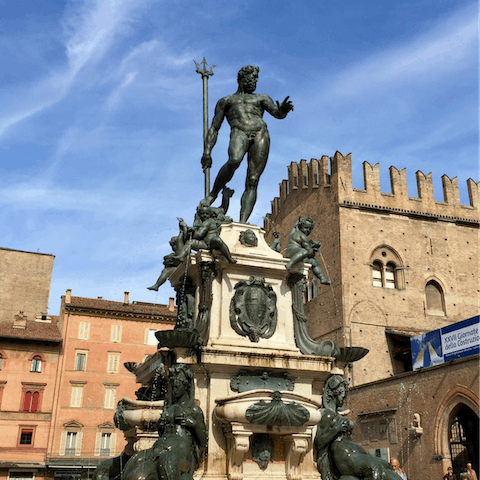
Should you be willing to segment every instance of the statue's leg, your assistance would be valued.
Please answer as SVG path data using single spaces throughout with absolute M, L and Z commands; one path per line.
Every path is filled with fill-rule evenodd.
M 289 270 L 296 264 L 300 262 L 305 262 L 309 263 L 308 260 L 308 252 L 306 249 L 302 248 L 299 247 L 297 252 L 293 254 L 290 258 L 290 259 L 286 265 L 286 269 Z
M 224 255 L 228 262 L 232 264 L 236 263 L 236 260 L 233 259 L 229 250 L 228 247 L 219 236 L 214 236 L 210 241 L 210 248 L 211 250 L 216 249 L 220 250 L 220 252 Z
M 162 270 L 162 271 L 159 277 L 154 285 L 150 287 L 146 287 L 150 290 L 158 291 L 159 287 L 165 283 L 165 282 L 173 271 L 175 271 L 176 267 L 167 267 Z
M 317 259 L 313 258 L 308 258 L 310 259 L 305 259 L 305 263 L 308 263 L 312 265 L 312 271 L 317 278 L 319 278 L 321 284 L 330 285 L 331 283 L 324 275 L 322 271 L 319 263 Z
M 270 140 L 268 131 L 266 128 L 257 132 L 254 140 L 248 151 L 248 167 L 245 187 L 245 191 L 242 196 L 241 200 L 240 223 L 246 223 L 252 212 L 257 198 L 257 189 L 260 177 L 264 170 L 267 162 L 269 152 Z
M 232 178 L 235 172 L 239 166 L 248 149 L 249 144 L 249 140 L 246 134 L 239 129 L 233 128 L 230 135 L 230 142 L 228 150 L 229 160 L 221 168 L 217 176 L 210 194 L 207 198 L 210 204 L 215 200 L 220 192 Z
M 313 267 L 312 271 L 317 278 L 319 278 L 321 284 L 330 285 L 331 283 L 324 275 L 319 263 L 317 259 L 313 258 L 309 263 L 311 263 Z

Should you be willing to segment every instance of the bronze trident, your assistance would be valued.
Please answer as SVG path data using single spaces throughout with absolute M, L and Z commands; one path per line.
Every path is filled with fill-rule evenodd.
M 194 60 L 193 60 L 196 66 L 196 72 L 202 75 L 203 87 L 203 123 L 204 143 L 204 147 L 208 128 L 208 77 L 214 75 L 213 68 L 217 66 L 213 64 L 208 72 L 207 67 L 207 62 L 204 56 L 201 63 L 204 67 L 200 70 L 200 65 Z M 204 168 L 205 180 L 205 198 L 210 194 L 210 168 Z

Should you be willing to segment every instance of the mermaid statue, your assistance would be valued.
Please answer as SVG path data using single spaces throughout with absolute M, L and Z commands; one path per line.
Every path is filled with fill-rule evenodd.
M 172 399 L 170 403 L 166 404 L 157 425 L 159 438 L 150 449 L 138 452 L 127 462 L 124 473 L 124 480 L 192 480 L 194 472 L 201 460 L 203 451 L 208 439 L 202 410 L 194 403 L 194 391 L 193 374 L 188 366 L 184 364 L 175 364 L 169 370 L 169 379 L 171 387 Z
M 314 445 L 314 457 L 323 480 L 401 480 L 388 463 L 381 459 L 368 454 L 363 448 L 352 441 L 351 436 L 354 425 L 352 421 L 339 414 L 345 400 L 349 382 L 338 375 L 332 375 L 326 382 L 323 395 L 323 407 L 321 411 L 322 416 L 318 425 Z

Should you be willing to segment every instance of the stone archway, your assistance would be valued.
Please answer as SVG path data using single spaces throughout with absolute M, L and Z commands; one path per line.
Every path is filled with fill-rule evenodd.
M 458 479 L 464 464 L 468 461 L 474 464 L 474 468 L 478 471 L 479 463 L 479 418 L 478 414 L 479 408 L 479 400 L 475 393 L 464 386 L 456 385 L 446 393 L 438 409 L 435 421 L 435 454 L 442 459 L 444 470 L 449 466 L 453 466 Z
M 479 431 L 478 416 L 474 411 L 464 404 L 458 404 L 451 416 L 450 433 L 450 450 L 453 469 L 458 479 L 468 461 L 472 463 L 473 469 L 478 472 L 479 461 L 478 458 L 479 436 Z

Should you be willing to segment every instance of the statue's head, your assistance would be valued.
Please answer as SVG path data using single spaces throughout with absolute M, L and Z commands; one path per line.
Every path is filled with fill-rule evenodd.
M 213 216 L 214 211 L 215 210 L 206 204 L 202 203 L 203 201 L 199 204 L 199 205 L 197 209 L 198 216 L 199 216 L 202 221 L 203 221 Z
M 280 235 L 278 231 L 273 231 L 273 237 L 277 239 L 278 239 Z
M 237 80 L 239 85 L 239 89 L 246 93 L 252 93 L 255 91 L 258 79 L 259 67 L 249 65 L 241 68 L 237 75 Z
M 239 237 L 240 241 L 241 244 L 250 247 L 256 247 L 258 244 L 258 240 L 255 234 L 251 229 L 248 229 L 241 232 Z
M 299 218 L 296 225 L 299 230 L 303 233 L 308 236 L 314 228 L 314 224 L 313 220 L 311 216 L 299 216 Z
M 178 237 L 176 236 L 173 237 L 172 236 L 169 243 L 172 248 L 174 248 L 176 245 Z
M 342 406 L 345 400 L 347 392 L 347 388 L 350 382 L 339 375 L 333 375 L 328 378 L 325 384 L 323 395 L 323 406 L 332 410 L 337 411 L 338 408 Z
M 169 379 L 172 389 L 172 395 L 175 400 L 181 397 L 186 393 L 190 399 L 194 398 L 194 381 L 193 373 L 187 365 L 183 364 L 175 364 L 170 367 L 169 372 Z

